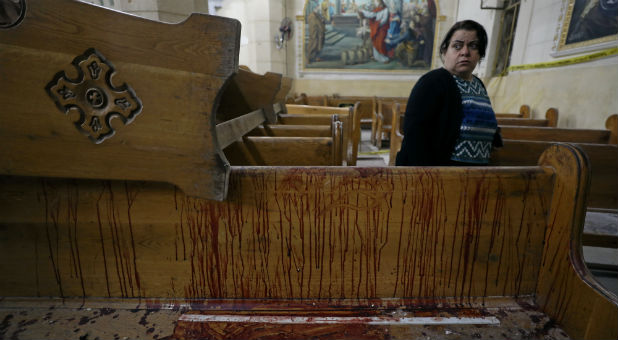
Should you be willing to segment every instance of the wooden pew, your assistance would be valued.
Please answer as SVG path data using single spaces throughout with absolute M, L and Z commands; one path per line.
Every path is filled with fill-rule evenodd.
M 577 144 L 585 153 L 591 165 L 590 190 L 588 199 L 587 212 L 618 213 L 618 157 L 618 145 L 581 143 Z M 494 150 L 490 165 L 501 166 L 522 166 L 534 164 L 534 160 L 555 142 L 511 140 L 504 140 L 504 147 Z M 584 231 L 583 238 L 583 245 L 595 247 L 618 248 L 618 236 L 610 234 L 601 234 L 591 231 Z
M 0 314 L 9 333 L 18 329 L 21 336 L 76 334 L 102 338 L 139 331 L 139 320 L 152 325 L 149 332 L 161 338 L 263 338 L 273 334 L 280 338 L 358 338 L 365 334 L 373 337 L 412 338 L 420 334 L 443 335 L 445 326 L 467 337 L 507 338 L 521 330 L 539 337 L 562 332 L 576 339 L 615 338 L 618 334 L 618 298 L 602 288 L 587 272 L 581 258 L 581 232 L 588 180 L 587 159 L 575 148 L 556 145 L 543 154 L 538 166 L 469 168 L 231 167 L 229 196 L 222 202 L 189 198 L 169 184 L 150 182 L 103 181 L 2 176 L 0 195 L 0 259 L 2 266 Z
M 546 111 L 545 119 L 518 118 L 513 118 L 501 117 L 496 114 L 497 118 L 498 124 L 502 126 L 506 125 L 527 126 L 550 127 L 556 127 L 558 119 L 558 110 L 554 108 L 551 108 Z
M 285 104 L 301 105 L 324 106 L 328 106 L 328 101 L 327 96 L 307 96 L 304 92 L 299 95 L 293 95 Z
M 350 107 L 337 107 L 323 106 L 286 104 L 286 111 L 288 115 L 305 115 L 309 117 L 313 115 L 317 116 L 321 115 L 326 116 L 338 115 L 339 119 L 343 124 L 343 145 L 342 152 L 344 153 L 343 157 L 347 165 L 356 165 L 356 160 L 358 152 L 358 142 L 355 143 L 356 136 L 360 137 L 360 126 L 354 124 L 355 120 L 355 113 L 358 106 Z
M 446 328 L 466 338 L 509 338 L 523 334 L 540 339 L 563 333 L 575 339 L 618 338 L 618 298 L 601 287 L 587 271 L 581 259 L 581 231 L 590 174 L 586 157 L 578 149 L 568 145 L 551 146 L 533 167 L 427 167 L 372 168 L 317 166 L 231 166 L 223 155 L 222 147 L 256 122 L 265 120 L 267 107 L 219 123 L 214 105 L 237 68 L 240 26 L 236 20 L 196 14 L 179 26 L 157 23 L 74 1 L 30 1 L 22 25 L 0 33 L 0 64 L 14 89 L 0 92 L 0 103 L 9 109 L 0 112 L 0 139 L 8 149 L 0 160 L 0 310 L 1 333 L 9 338 L 101 338 L 155 338 L 159 339 L 226 338 L 257 339 L 262 338 L 394 338 L 443 337 Z M 43 71 L 66 62 L 64 48 L 79 50 L 94 41 L 104 46 L 127 46 L 122 39 L 134 39 L 149 56 L 114 64 L 141 101 L 143 110 L 134 122 L 96 145 L 88 137 L 72 138 L 76 126 L 50 123 L 57 104 L 35 85 L 46 73 L 32 68 L 32 61 L 45 60 Z M 87 151 L 102 151 L 97 157 L 74 152 L 61 160 L 62 177 L 38 168 L 41 157 L 57 148 L 72 152 L 72 142 Z M 224 169 L 223 183 L 212 181 L 226 191 L 215 195 L 183 177 L 211 171 Z M 189 65 L 191 53 L 212 49 L 209 61 L 228 66 L 230 74 L 201 60 Z M 179 48 L 168 63 L 169 51 L 145 48 L 173 45 L 172 35 L 195 48 Z M 68 23 L 77 27 L 58 36 L 52 30 Z M 143 150 L 145 166 L 132 159 L 132 150 Z M 209 96 L 176 95 L 201 87 Z M 29 117 L 17 125 L 7 125 L 16 113 Z M 175 157 L 175 167 L 166 167 L 165 157 Z M 116 168 L 131 172 L 130 177 L 119 177 Z M 105 178 L 97 167 L 105 167 L 111 177 Z M 89 37 L 76 46 L 82 33 Z M 169 109 L 154 104 L 174 103 Z M 89 28 L 117 27 L 109 31 Z M 151 176 L 154 170 L 168 176 Z M 20 142 L 30 147 L 25 154 Z M 168 76 L 177 81 L 162 82 Z
M 263 166 L 343 166 L 343 124 L 336 115 L 332 115 L 330 126 L 314 125 L 269 125 L 258 127 L 247 135 L 242 137 L 242 141 L 237 141 L 228 146 L 224 151 L 227 159 L 231 165 L 240 166 L 252 165 Z M 324 128 L 328 128 L 328 133 L 324 134 Z M 261 133 L 266 135 L 255 135 Z
M 376 123 L 375 134 L 373 137 L 375 144 L 378 149 L 382 149 L 382 143 L 384 136 L 388 136 L 389 142 L 390 144 L 390 136 L 392 132 L 393 120 L 396 115 L 394 111 L 396 108 L 401 116 L 405 113 L 406 105 L 406 101 L 386 100 L 379 98 L 378 103 L 377 121 Z
M 325 125 L 301 125 L 279 124 L 267 124 L 259 126 L 247 134 L 249 136 L 261 136 L 282 137 L 280 136 L 289 137 L 328 137 L 332 136 L 332 127 Z
M 360 127 L 371 127 L 372 122 L 372 118 L 375 106 L 376 100 L 376 96 L 345 96 L 333 95 L 331 96 L 327 96 L 327 106 L 344 107 L 353 106 L 357 103 L 359 104 L 357 112 L 355 115 L 356 119 L 359 121 Z
M 531 118 L 531 111 L 529 106 L 525 104 L 524 104 L 520 106 L 520 108 L 519 113 L 506 113 L 496 112 L 495 114 L 497 118 L 527 118 L 527 119 Z
M 401 148 L 401 144 L 403 139 L 403 122 L 405 114 L 405 110 L 402 110 L 399 103 L 395 103 L 392 109 L 391 119 L 392 123 L 390 138 L 389 153 L 389 166 L 395 166 L 396 162 L 396 158 L 397 154 Z
M 372 144 L 379 148 L 381 148 L 382 139 L 385 133 L 387 137 L 389 137 L 391 124 L 392 126 L 391 117 L 392 103 L 397 102 L 401 104 L 404 110 L 407 103 L 408 98 L 402 97 L 378 97 L 375 102 L 374 112 L 372 118 L 372 125 L 371 140 Z
M 612 122 L 616 121 L 616 115 L 612 115 L 606 121 L 606 125 L 607 129 L 581 129 L 565 128 L 543 127 L 509 126 L 501 126 L 502 137 L 506 139 L 519 140 L 554 141 L 580 143 L 607 144 L 615 144 L 618 127 Z

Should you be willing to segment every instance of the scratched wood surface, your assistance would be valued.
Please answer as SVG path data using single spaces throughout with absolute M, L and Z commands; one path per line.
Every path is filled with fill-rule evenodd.
M 227 173 L 221 151 L 216 148 L 213 116 L 217 96 L 225 82 L 237 70 L 240 29 L 239 22 L 231 19 L 195 14 L 179 24 L 164 24 L 75 1 L 63 0 L 53 1 L 27 0 L 27 10 L 23 21 L 15 27 L 0 30 L 0 72 L 3 84 L 0 93 L 0 143 L 0 172 L 4 174 L 34 176 L 167 181 L 177 185 L 190 195 L 220 199 L 226 195 L 225 180 Z M 96 145 L 73 124 L 80 119 L 80 110 L 91 111 L 87 103 L 67 110 L 67 114 L 52 99 L 66 96 L 67 105 L 90 101 L 87 94 L 107 92 L 107 101 L 97 102 L 94 117 L 103 122 L 107 116 L 97 117 L 101 112 L 114 109 L 110 86 L 118 88 L 129 86 L 141 103 L 141 110 L 130 123 L 123 125 L 120 115 L 110 118 L 115 134 Z M 93 49 L 113 66 L 113 70 L 99 61 L 108 83 L 104 84 L 102 75 L 88 78 L 71 90 L 77 97 L 71 97 L 69 80 L 48 94 L 45 89 L 55 76 L 65 72 L 66 78 L 79 79 L 78 69 L 71 62 Z M 99 131 L 100 127 L 87 121 L 80 127 L 91 133 Z M 137 107 L 137 99 L 124 102 L 133 108 Z M 82 73 L 89 74 L 84 64 Z
M 138 298 L 167 298 L 188 301 L 201 300 L 217 309 L 217 299 L 265 300 L 267 304 L 291 299 L 308 303 L 343 303 L 354 309 L 356 300 L 415 298 L 438 309 L 445 308 L 443 296 L 459 307 L 484 302 L 484 296 L 536 296 L 541 310 L 576 338 L 615 338 L 618 333 L 618 299 L 600 287 L 581 263 L 581 217 L 586 191 L 586 168 L 583 156 L 545 158 L 540 167 L 484 168 L 337 168 L 251 167 L 231 169 L 231 192 L 225 203 L 188 197 L 165 183 L 50 179 L 4 176 L 0 180 L 0 215 L 4 219 L 0 231 L 0 290 L 5 298 L 23 296 Z M 235 323 L 240 332 L 248 323 Z
M 342 157 L 346 160 L 346 164 L 355 166 L 357 153 L 353 152 L 355 136 L 360 136 L 360 130 L 356 131 L 355 120 L 355 116 L 356 112 L 353 106 L 345 107 L 318 106 L 314 105 L 304 105 L 286 104 L 286 113 L 289 115 L 298 115 L 317 116 L 322 115 L 331 116 L 335 114 L 338 115 L 340 120 L 343 124 L 343 140 Z
M 243 138 L 242 142 L 235 142 L 225 149 L 226 156 L 231 165 L 236 166 L 256 165 L 263 166 L 316 166 L 341 165 L 341 156 L 338 157 L 339 163 L 335 160 L 335 139 L 330 131 L 330 137 L 300 137 L 278 136 L 274 137 L 270 136 L 247 136 Z M 338 144 L 341 145 L 340 139 Z
M 585 154 L 573 148 L 564 152 L 544 152 L 539 161 L 540 165 L 554 168 L 556 179 L 554 186 L 554 196 L 552 200 L 545 238 L 545 245 L 542 257 L 537 286 L 535 291 L 536 301 L 543 311 L 560 324 L 564 326 L 570 336 L 575 339 L 618 339 L 618 297 L 600 285 L 589 272 L 584 262 L 581 241 L 586 202 L 588 197 L 589 173 L 590 164 Z M 557 150 L 559 146 L 552 146 L 549 150 Z
M 578 145 L 585 153 L 590 162 L 591 174 L 590 190 L 587 207 L 590 208 L 613 209 L 618 209 L 618 146 L 605 144 L 595 144 L 579 143 Z M 535 164 L 538 159 L 544 151 L 554 143 L 552 142 L 512 140 L 504 140 L 504 147 L 493 150 L 491 158 L 491 164 L 499 166 L 518 166 Z
M 332 136 L 332 127 L 325 125 L 296 125 L 275 124 L 271 125 L 267 125 L 259 126 L 247 135 L 266 136 L 309 137 L 327 137 Z
M 414 169 L 276 168 L 233 168 L 230 178 L 231 189 L 229 199 L 221 203 L 189 198 L 169 185 L 131 182 L 60 180 L 12 177 L 3 177 L 0 204 L 0 215 L 4 218 L 0 248 L 2 253 L 1 290 L 5 296 L 211 297 L 246 298 L 351 298 L 459 296 L 463 300 L 473 296 L 524 295 L 533 293 L 543 247 L 544 226 L 551 193 L 551 175 L 535 169 Z
M 514 126 L 501 126 L 501 134 L 504 139 L 523 140 L 548 141 L 580 143 L 605 144 L 609 144 L 612 131 L 603 129 L 576 129 L 566 128 L 544 127 Z

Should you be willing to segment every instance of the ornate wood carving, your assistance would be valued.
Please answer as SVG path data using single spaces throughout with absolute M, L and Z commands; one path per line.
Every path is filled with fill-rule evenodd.
M 58 72 L 46 87 L 47 92 L 59 109 L 71 119 L 75 116 L 70 112 L 78 112 L 78 118 L 73 122 L 78 130 L 85 135 L 92 141 L 97 144 L 114 135 L 115 131 L 111 123 L 112 119 L 118 119 L 126 125 L 132 122 L 136 116 L 142 112 L 142 103 L 131 87 L 126 84 L 116 88 L 111 82 L 111 78 L 115 71 L 114 66 L 96 50 L 92 48 L 85 51 L 83 55 L 76 57 L 72 63 L 79 73 L 76 79 L 69 78 L 65 71 Z

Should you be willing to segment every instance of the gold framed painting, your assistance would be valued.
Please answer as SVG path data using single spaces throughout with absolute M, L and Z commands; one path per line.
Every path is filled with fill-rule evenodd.
M 565 0 L 562 18 L 561 19 L 559 36 L 556 48 L 557 54 L 565 54 L 585 52 L 609 47 L 618 45 L 618 0 Z
M 302 21 L 302 44 L 301 49 L 302 59 L 301 72 L 353 72 L 408 73 L 415 70 L 426 71 L 432 67 L 438 15 L 438 0 L 306 0 L 302 16 L 297 17 Z

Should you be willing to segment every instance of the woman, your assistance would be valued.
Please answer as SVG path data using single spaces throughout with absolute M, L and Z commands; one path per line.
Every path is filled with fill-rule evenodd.
M 502 146 L 496 119 L 484 86 L 480 80 L 472 74 L 479 61 L 484 57 L 487 44 L 487 35 L 483 27 L 475 21 L 467 20 L 457 23 L 449 30 L 440 46 L 440 52 L 444 67 L 430 71 L 421 77 L 412 90 L 407 104 L 404 121 L 404 136 L 401 147 L 396 159 L 396 165 L 409 166 L 480 165 L 488 163 L 492 146 Z

